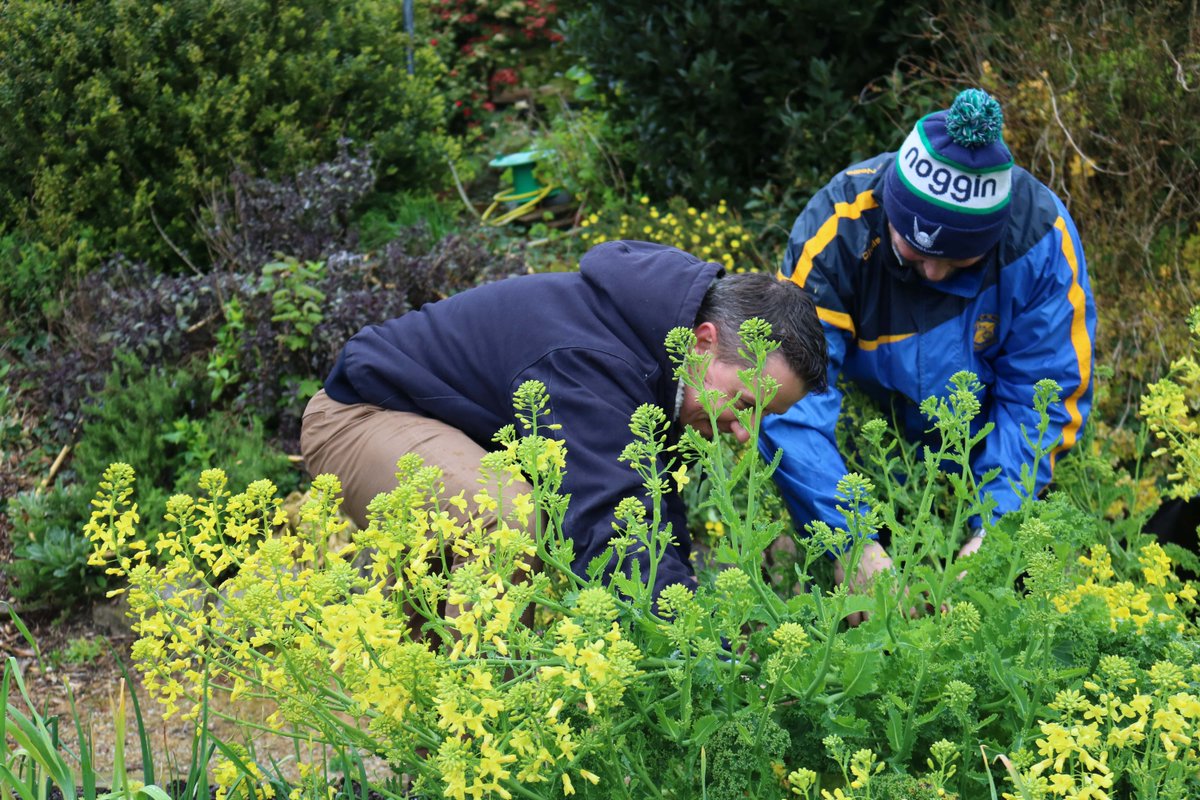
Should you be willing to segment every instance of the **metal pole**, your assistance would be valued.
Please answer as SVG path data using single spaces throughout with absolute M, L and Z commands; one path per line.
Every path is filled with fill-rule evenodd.
M 409 76 L 413 76 L 415 71 L 414 66 L 414 17 L 413 0 L 404 0 L 404 18 L 406 31 L 408 35 L 407 68 Z

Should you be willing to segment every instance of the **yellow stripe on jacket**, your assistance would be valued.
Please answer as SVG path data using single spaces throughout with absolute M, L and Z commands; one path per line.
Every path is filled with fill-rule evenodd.
M 1078 407 L 1079 401 L 1090 385 L 1092 353 L 1092 344 L 1086 327 L 1086 295 L 1079 281 L 1079 264 L 1075 243 L 1070 237 L 1065 220 L 1060 216 L 1054 224 L 1062 236 L 1062 252 L 1072 271 L 1073 280 L 1068 292 L 1068 299 L 1072 308 L 1070 334 L 1078 365 L 1080 380 L 1076 389 L 1066 400 L 1064 404 L 1071 420 L 1062 430 L 1062 442 L 1051 452 L 1051 467 L 1052 471 L 1058 453 L 1067 450 L 1076 443 L 1082 424 L 1082 416 Z
M 790 276 L 780 276 L 795 282 L 803 288 L 812 269 L 814 258 L 819 254 L 835 239 L 840 219 L 858 219 L 864 211 L 877 208 L 878 204 L 871 189 L 858 195 L 853 202 L 835 203 L 834 214 L 823 223 L 814 235 L 807 240 Z

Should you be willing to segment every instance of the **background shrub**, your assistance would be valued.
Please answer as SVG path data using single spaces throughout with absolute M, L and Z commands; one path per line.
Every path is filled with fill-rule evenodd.
M 408 76 L 402 3 L 379 0 L 350 3 L 308 0 L 283 6 L 264 0 L 190 0 L 161 4 L 105 0 L 60 3 L 49 0 L 19 0 L 5 4 L 0 43 L 0 117 L 6 120 L 5 136 L 0 141 L 0 219 L 17 222 L 32 240 L 41 240 L 73 264 L 120 250 L 136 259 L 168 255 L 155 223 L 185 251 L 194 247 L 193 215 L 205 193 L 239 165 L 276 176 L 334 156 L 339 138 L 346 136 L 375 148 L 381 184 L 389 188 L 437 183 L 452 145 L 443 133 L 444 105 L 434 86 L 440 69 L 429 47 L 415 47 L 416 74 Z
M 96 596 L 108 586 L 102 569 L 89 568 L 86 562 L 90 551 L 89 541 L 81 532 L 86 516 L 90 491 L 84 483 L 46 492 L 23 492 L 12 497 L 5 506 L 11 529 L 12 559 L 0 567 L 8 581 L 12 596 L 26 605 L 45 608 L 64 606 L 75 602 L 84 603 Z
M 909 44 L 904 37 L 915 30 L 919 8 L 875 0 L 852 0 L 843 4 L 689 0 L 671 4 L 599 0 L 570 11 L 567 18 L 567 47 L 582 58 L 599 83 L 613 94 L 615 118 L 633 124 L 641 189 L 656 197 L 683 196 L 694 203 L 711 204 L 723 198 L 739 206 L 754 187 L 772 178 L 790 185 L 796 173 L 816 169 L 824 178 L 858 156 L 874 155 L 878 133 L 893 148 L 891 126 L 881 110 L 858 102 L 867 86 L 887 75 Z
M 241 283 L 244 331 L 238 338 L 235 355 L 241 371 L 233 407 L 262 417 L 277 433 L 278 439 L 290 452 L 297 452 L 301 418 L 308 399 L 319 388 L 347 340 L 365 326 L 378 323 L 480 283 L 523 272 L 523 263 L 512 257 L 490 253 L 479 238 L 459 234 L 447 236 L 428 249 L 412 247 L 425 237 L 420 227 L 410 237 L 398 237 L 373 254 L 346 254 L 310 271 L 308 278 L 300 277 L 294 285 L 297 289 L 311 288 L 323 297 L 316 315 L 294 319 L 283 318 L 272 285 L 261 281 Z M 307 333 L 295 333 L 300 318 L 309 326 Z
M 165 512 L 167 498 L 179 491 L 193 491 L 202 470 L 224 463 L 231 478 L 245 484 L 262 476 L 271 479 L 284 495 L 298 487 L 302 473 L 269 441 L 262 423 L 210 407 L 206 378 L 190 365 L 183 368 L 146 367 L 138 357 L 120 352 L 104 386 L 82 410 L 81 433 L 69 469 L 62 475 L 59 485 L 46 491 L 18 493 L 7 505 L 14 561 L 4 569 L 11 580 L 13 597 L 43 607 L 55 608 L 83 602 L 107 587 L 102 570 L 87 566 L 87 539 L 81 532 L 90 511 L 88 500 L 95 487 L 89 482 L 114 459 L 137 465 L 146 475 L 155 475 L 158 483 L 141 487 L 137 499 L 140 513 L 158 520 Z
M 468 134 L 471 139 L 495 133 L 489 121 L 499 104 L 532 99 L 536 89 L 566 65 L 561 47 L 555 47 L 564 37 L 558 29 L 559 4 L 553 0 L 426 0 L 427 8 L 420 9 L 428 16 L 429 42 L 448 66 L 442 82 L 454 132 Z

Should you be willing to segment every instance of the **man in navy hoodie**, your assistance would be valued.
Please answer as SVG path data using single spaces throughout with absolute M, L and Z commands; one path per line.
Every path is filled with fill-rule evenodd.
M 409 451 L 442 468 L 448 496 L 477 491 L 479 464 L 497 430 L 514 422 L 513 393 L 527 379 L 543 382 L 551 399 L 547 424 L 559 424 L 568 449 L 562 491 L 571 497 L 563 531 L 575 544 L 574 569 L 581 575 L 589 562 L 604 551 L 612 534 L 613 510 L 621 498 L 645 496 L 637 473 L 617 458 L 630 439 L 629 418 L 641 404 L 657 404 L 674 422 L 672 438 L 687 424 L 709 437 L 714 435 L 696 392 L 677 381 L 664 342 L 670 329 L 682 326 L 695 330 L 698 351 L 714 354 L 704 384 L 743 407 L 754 399 L 736 373 L 747 366 L 738 354 L 740 323 L 755 316 L 769 322 L 779 347 L 768 359 L 765 369 L 781 386 L 765 413 L 781 413 L 807 393 L 825 390 L 826 342 L 813 303 L 799 286 L 761 273 L 724 276 L 722 268 L 676 249 L 643 242 L 622 241 L 600 244 L 582 258 L 579 272 L 522 276 L 475 288 L 359 332 L 347 343 L 323 388 L 309 404 L 303 420 L 302 449 L 310 473 L 332 472 L 342 479 L 347 512 L 362 527 L 366 522 L 366 507 L 376 494 L 394 489 L 396 460 Z M 685 509 L 678 493 L 666 497 L 661 518 L 672 526 L 675 543 L 659 566 L 655 589 L 693 581 Z M 749 435 L 728 410 L 717 421 L 718 429 L 744 441 Z

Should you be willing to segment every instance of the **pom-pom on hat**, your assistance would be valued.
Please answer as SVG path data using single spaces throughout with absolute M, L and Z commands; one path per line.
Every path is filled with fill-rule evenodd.
M 983 255 L 997 243 L 1008 221 L 1013 159 L 1001 136 L 1003 117 L 999 102 L 980 89 L 968 89 L 959 94 L 949 110 L 930 114 L 919 120 L 897 153 L 893 167 L 884 180 L 883 207 L 890 223 L 914 250 L 935 258 L 962 259 Z

